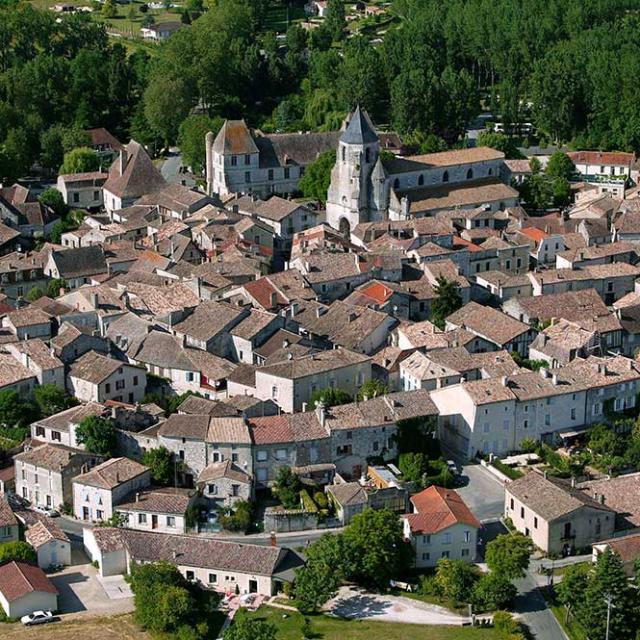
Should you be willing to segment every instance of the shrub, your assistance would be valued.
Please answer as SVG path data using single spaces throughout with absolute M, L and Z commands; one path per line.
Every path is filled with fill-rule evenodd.
M 315 502 L 320 509 L 328 509 L 328 505 L 329 507 L 327 496 L 321 491 L 317 491 L 313 497 Z
M 299 494 L 303 509 L 311 513 L 318 513 L 318 508 L 316 504 L 313 500 L 309 495 L 306 489 L 302 489 Z

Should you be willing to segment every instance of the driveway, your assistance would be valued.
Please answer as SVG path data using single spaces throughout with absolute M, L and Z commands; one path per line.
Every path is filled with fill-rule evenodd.
M 494 521 L 500 518 L 504 511 L 504 486 L 496 477 L 479 464 L 470 464 L 463 466 L 462 475 L 469 480 L 465 485 L 457 489 L 462 498 L 473 513 L 481 522 Z
M 58 604 L 60 613 L 66 618 L 77 617 L 83 614 L 111 615 L 130 612 L 134 609 L 133 598 L 122 590 L 122 585 L 109 585 L 111 594 L 118 597 L 110 597 L 98 578 L 98 572 L 92 565 L 88 564 L 78 564 L 66 567 L 61 571 L 48 576 L 59 592 Z M 118 575 L 119 580 L 123 579 Z
M 188 174 L 183 174 L 179 172 L 179 170 L 182 164 L 182 158 L 177 148 L 172 148 L 160 169 L 162 175 L 168 183 L 182 184 L 184 182 L 187 187 L 191 187 L 195 186 L 195 180 Z
M 336 616 L 347 619 L 361 619 L 429 625 L 461 625 L 469 619 L 454 613 L 445 608 L 405 597 L 364 593 L 348 587 L 342 587 L 335 598 L 325 605 L 325 609 Z

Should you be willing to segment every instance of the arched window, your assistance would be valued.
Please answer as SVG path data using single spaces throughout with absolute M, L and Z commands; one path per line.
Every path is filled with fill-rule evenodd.
M 341 148 L 341 154 L 342 162 L 345 162 L 346 158 L 346 148 L 347 147 L 343 146 Z
M 470 168 L 467 172 L 467 177 L 466 175 L 467 180 L 469 180 L 473 178 L 473 170 Z
M 393 183 L 393 185 L 394 189 L 398 189 L 400 187 L 400 183 L 399 179 L 396 178 Z
M 418 185 L 420 186 L 424 185 L 424 175 L 421 174 L 418 179 Z
M 347 198 L 346 196 L 342 196 L 342 202 L 343 204 L 347 204 Z
M 443 175 L 442 181 L 444 182 L 448 182 L 449 180 L 449 176 L 448 171 L 445 171 Z
M 370 162 L 370 149 L 368 148 L 366 148 L 365 153 L 365 162 L 368 163 Z

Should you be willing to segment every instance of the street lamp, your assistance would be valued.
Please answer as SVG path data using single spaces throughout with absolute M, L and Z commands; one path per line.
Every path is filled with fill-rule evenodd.
M 612 595 L 608 593 L 605 600 L 607 604 L 607 612 L 606 629 L 605 640 L 609 640 L 610 622 L 611 609 L 613 608 L 612 599 Z

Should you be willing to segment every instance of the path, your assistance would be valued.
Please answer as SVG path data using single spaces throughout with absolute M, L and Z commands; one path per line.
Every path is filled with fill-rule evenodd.
M 325 605 L 325 609 L 331 613 L 342 618 L 351 619 L 365 619 L 382 621 L 429 625 L 461 625 L 468 622 L 468 618 L 454 613 L 443 607 L 400 596 L 383 595 L 361 592 L 348 587 L 342 587 L 335 598 Z

